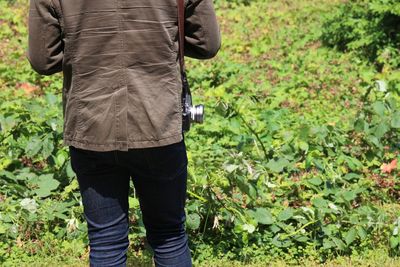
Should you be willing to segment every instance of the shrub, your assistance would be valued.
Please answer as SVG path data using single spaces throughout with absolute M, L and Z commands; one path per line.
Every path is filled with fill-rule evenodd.
M 322 41 L 327 45 L 335 47 L 342 51 L 351 51 L 375 64 L 380 71 L 385 65 L 388 67 L 400 67 L 400 2 L 397 0 L 357 0 L 355 1 L 349 1 L 341 5 L 335 13 L 329 16 L 323 27 Z

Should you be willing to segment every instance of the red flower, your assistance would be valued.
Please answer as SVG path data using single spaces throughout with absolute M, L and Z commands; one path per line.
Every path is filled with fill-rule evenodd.
M 381 167 L 381 171 L 384 173 L 386 173 L 390 174 L 393 170 L 397 168 L 397 159 L 393 159 L 395 160 L 392 160 L 389 164 L 383 163 Z

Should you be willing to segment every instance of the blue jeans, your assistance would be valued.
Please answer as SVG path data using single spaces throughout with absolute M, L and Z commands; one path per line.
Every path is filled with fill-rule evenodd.
M 161 147 L 140 149 L 132 149 L 125 151 L 98 152 L 80 149 L 70 146 L 71 164 L 79 183 L 84 209 L 84 213 L 88 226 L 88 231 L 90 250 L 90 266 L 126 266 L 127 252 L 129 244 L 128 237 L 129 228 L 128 219 L 128 199 L 131 177 L 139 200 L 146 232 L 147 241 L 154 251 L 154 259 L 156 266 L 175 267 L 188 267 L 192 266 L 190 251 L 188 245 L 188 239 L 185 229 L 185 213 L 184 209 L 186 197 L 187 171 L 187 159 L 185 143 L 183 142 Z

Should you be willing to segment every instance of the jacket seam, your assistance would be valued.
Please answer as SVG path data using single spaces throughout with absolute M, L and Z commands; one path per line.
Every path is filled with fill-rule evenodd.
M 162 141 L 166 139 L 180 135 L 182 134 L 180 132 L 158 139 L 146 139 L 140 140 L 128 139 L 128 142 L 155 142 Z M 85 140 L 78 139 L 71 137 L 66 136 L 65 139 L 72 140 L 70 141 L 75 141 L 83 143 L 91 144 L 95 144 L 96 143 L 91 143 Z M 113 144 L 117 142 L 127 142 L 123 140 L 121 141 L 115 141 L 105 142 L 103 143 L 109 144 Z M 67 134 L 66 132 L 65 135 Z
M 93 143 L 83 140 L 72 138 L 65 137 L 66 142 L 67 141 L 76 142 L 84 145 L 99 146 L 99 147 L 103 146 L 107 146 L 114 145 L 117 143 L 125 142 L 127 141 L 104 142 L 103 144 Z M 177 137 L 182 135 L 182 133 L 178 133 L 161 139 L 157 139 L 139 140 L 135 140 L 129 139 L 127 142 L 128 143 L 143 143 L 154 142 L 158 142 L 165 141 L 163 140 L 174 138 L 172 137 Z

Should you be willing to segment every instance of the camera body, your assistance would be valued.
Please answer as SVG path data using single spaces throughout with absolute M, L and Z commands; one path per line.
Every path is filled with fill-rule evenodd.
M 183 98 L 182 109 L 183 107 L 182 118 L 182 128 L 184 132 L 186 132 L 190 130 L 191 123 L 203 123 L 204 119 L 204 105 L 197 105 L 193 106 L 192 103 L 191 96 L 190 94 L 186 94 Z
M 182 100 L 182 130 L 185 132 L 189 131 L 192 123 L 203 123 L 204 119 L 204 105 L 201 105 L 203 104 L 193 106 L 192 102 L 192 98 L 188 83 L 185 74 L 182 80 L 183 81 Z

